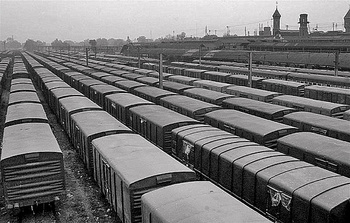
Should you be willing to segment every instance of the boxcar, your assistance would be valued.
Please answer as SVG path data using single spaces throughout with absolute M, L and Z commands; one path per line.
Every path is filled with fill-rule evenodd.
M 105 85 L 94 85 L 90 87 L 90 89 L 89 98 L 96 103 L 105 109 L 105 107 L 104 100 L 105 96 L 116 93 L 126 93 L 126 91 L 111 85 L 103 84 Z
M 169 81 L 173 81 L 174 82 L 183 84 L 188 85 L 193 85 L 193 82 L 199 80 L 200 80 L 200 79 L 192 77 L 177 75 L 173 75 L 168 78 Z
M 79 96 L 73 96 L 62 98 L 58 100 L 59 105 L 58 110 L 57 116 L 59 120 L 59 121 L 67 133 L 69 137 L 72 137 L 72 125 L 73 127 L 71 116 L 76 113 L 85 111 L 96 110 L 102 110 L 102 108 L 95 103 L 93 102 L 89 99 L 78 95 Z
M 246 75 L 241 75 L 235 74 L 237 75 L 230 75 L 227 79 L 227 83 L 230 83 L 235 85 L 244 86 L 249 86 L 248 80 L 248 76 Z M 252 76 L 252 87 L 255 88 L 261 88 L 263 78 L 259 77 Z
M 350 89 L 333 87 L 322 86 L 316 85 L 311 85 L 313 86 L 309 86 L 305 87 L 305 97 L 320 100 L 337 103 L 350 105 Z
M 27 102 L 34 103 L 41 103 L 39 98 L 36 92 L 17 92 L 9 94 L 9 98 L 8 105 L 10 105 L 14 104 Z
M 290 80 L 315 85 L 320 84 L 333 87 L 349 87 L 350 85 L 350 78 L 346 77 L 332 76 L 321 75 L 313 74 L 308 74 L 292 72 L 288 74 L 288 80 Z
M 204 122 L 204 114 L 221 108 L 221 107 L 202 101 L 189 97 L 181 95 L 170 95 L 172 96 L 167 96 L 160 99 L 160 104 L 164 107 L 168 108 L 179 113 L 187 116 L 202 122 L 203 120 Z
M 124 81 L 128 79 L 120 77 L 114 76 L 106 76 L 108 77 L 104 77 L 100 80 L 111 85 L 114 85 L 114 82 L 120 81 Z
M 350 131 L 349 133 L 350 126 L 350 122 L 346 120 L 343 120 L 323 115 L 306 112 L 295 112 L 284 116 L 283 121 L 285 124 L 297 127 L 302 131 L 307 131 L 314 132 L 328 136 L 334 138 L 350 142 Z
M 38 204 L 51 202 L 59 199 L 65 189 L 65 182 L 63 162 L 63 155 L 48 123 L 24 123 L 10 126 L 4 128 L 4 134 L 2 146 L 0 165 L 1 171 L 1 180 L 3 185 L 5 204 L 8 209 Z
M 114 82 L 114 86 L 115 86 L 122 89 L 127 91 L 131 93 L 133 93 L 135 88 L 143 86 L 147 86 L 145 84 L 137 82 L 138 81 L 127 80 L 126 81 L 122 81 Z
M 147 75 L 147 76 L 152 77 L 159 79 L 159 75 L 160 76 L 158 72 L 152 72 L 148 74 Z M 167 73 L 163 72 L 162 75 L 164 80 L 168 80 L 170 76 L 173 76 L 174 74 Z
M 240 222 L 244 223 L 271 222 L 257 212 L 230 195 L 212 183 L 207 181 L 200 181 L 196 182 L 190 182 L 173 185 L 156 190 L 143 195 L 141 199 L 142 209 L 142 214 L 143 222 L 161 223 L 166 222 L 202 223 L 223 222 Z
M 237 135 L 265 146 L 272 148 L 275 148 L 277 139 L 281 137 L 298 131 L 298 129 L 294 127 L 280 123 L 275 122 L 258 117 L 238 111 L 233 110 L 229 109 L 223 109 L 215 111 L 205 114 L 205 123 L 206 123 Z
M 177 93 L 178 94 L 182 94 L 185 90 L 190 89 L 195 87 L 187 85 L 174 82 L 170 81 L 165 81 L 163 84 L 163 89 L 173 92 Z
M 116 94 L 107 95 L 105 98 L 106 111 L 121 122 L 129 126 L 129 112 L 130 108 L 137 106 L 144 105 L 153 105 L 153 103 L 144 99 L 129 93 L 114 93 Z
M 94 139 L 107 135 L 123 133 L 131 133 L 132 131 L 113 117 L 104 111 L 98 111 L 95 110 L 91 111 L 85 111 L 77 113 L 71 115 L 72 122 L 71 131 L 71 140 L 78 153 L 89 171 L 93 171 L 93 164 L 91 142 Z
M 214 81 L 226 83 L 230 83 L 228 81 L 228 76 L 229 78 L 230 74 L 223 72 L 211 71 L 207 71 L 202 74 L 202 79 Z
M 157 105 L 143 105 L 130 108 L 130 124 L 133 130 L 134 130 L 160 147 L 167 153 L 171 153 L 172 149 L 171 131 L 175 128 L 186 125 L 200 123 L 193 119 L 177 113 L 173 111 Z
M 144 75 L 133 73 L 127 73 L 120 75 L 124 78 L 131 80 L 136 80 L 138 78 L 145 77 Z
M 341 118 L 343 117 L 344 111 L 350 109 L 350 105 L 341 104 L 337 104 L 332 102 L 328 102 L 322 101 L 306 98 L 296 96 L 286 95 L 281 95 L 283 96 L 279 96 L 272 99 L 272 103 L 288 107 L 294 108 L 300 111 L 306 111 L 314 113 L 321 114 L 334 117 Z
M 163 97 L 172 95 L 176 95 L 177 94 L 166 90 L 155 87 L 149 86 L 142 86 L 144 87 L 139 87 L 134 89 L 135 95 L 136 95 L 149 101 L 153 102 L 153 103 L 157 104 L 161 103 L 158 101 Z
M 48 96 L 49 100 L 48 98 L 49 105 L 58 118 L 59 116 L 59 100 L 64 98 L 74 96 L 78 96 L 85 97 L 82 93 L 73 88 L 58 88 L 50 91 Z
M 202 100 L 202 101 L 214 104 L 221 106 L 223 101 L 226 99 L 230 98 L 234 98 L 235 96 L 219 92 L 201 88 L 190 88 L 192 89 L 188 89 L 183 92 L 183 95 L 191 97 L 197 99 Z
M 10 88 L 10 93 L 21 92 L 19 91 L 32 92 L 36 92 L 36 91 L 33 84 L 15 84 L 17 85 L 12 85 Z
M 152 77 L 141 77 L 136 79 L 137 81 L 145 84 L 151 86 L 158 86 L 159 80 L 159 79 Z
M 103 77 L 114 76 L 110 74 L 105 72 L 92 72 L 88 75 L 95 79 L 101 80 Z
M 83 80 L 79 80 L 79 84 L 78 88 L 74 88 L 76 89 L 82 93 L 87 97 L 91 96 L 90 95 L 90 88 L 95 85 L 107 85 L 107 84 L 101 81 L 94 79 L 86 79 L 88 80 L 81 79 Z
M 277 150 L 289 155 L 305 161 L 317 166 L 321 167 L 340 174 L 347 177 L 350 177 L 350 165 L 349 161 L 350 153 L 349 149 L 350 147 L 350 143 L 340 140 L 317 134 L 309 132 L 298 132 L 278 139 L 277 144 Z
M 30 78 L 18 78 L 16 79 L 12 79 L 11 81 L 11 85 L 20 84 L 33 84 Z
M 262 89 L 265 90 L 277 92 L 284 94 L 298 96 L 304 96 L 304 94 L 305 84 L 303 83 L 288 81 L 284 80 L 270 79 L 264 79 L 266 80 L 262 80 Z
M 48 119 L 44 110 L 41 104 L 40 103 L 36 103 L 24 102 L 26 103 L 21 103 L 13 104 L 8 106 L 7 111 L 5 123 L 5 127 L 21 123 L 33 122 L 44 123 L 48 123 Z
M 201 88 L 207 89 L 224 93 L 226 92 L 228 87 L 233 86 L 232 84 L 218 82 L 207 80 L 198 80 L 194 82 L 193 81 L 193 86 Z
M 207 70 L 197 69 L 184 69 L 183 71 L 183 75 L 186 76 L 196 78 L 203 79 L 203 77 L 202 77 L 205 72 L 207 72 Z
M 278 122 L 282 122 L 283 120 L 283 116 L 292 112 L 293 112 L 297 111 L 295 109 L 283 106 L 268 103 L 246 98 L 230 98 L 223 101 L 222 106 L 225 108 L 229 108 L 244 112 L 250 114 L 270 120 Z
M 281 93 L 274 92 L 258 89 L 242 86 L 232 86 L 228 88 L 227 87 L 226 93 L 231 94 L 236 96 L 241 97 L 247 98 L 259 101 L 270 102 L 271 102 L 274 97 L 281 95 Z
M 195 173 L 171 157 L 143 138 L 136 134 L 119 134 L 101 137 L 92 141 L 94 160 L 94 177 L 106 197 L 119 217 L 124 222 L 142 222 L 141 213 L 141 196 L 145 193 L 169 185 L 181 182 L 195 180 Z

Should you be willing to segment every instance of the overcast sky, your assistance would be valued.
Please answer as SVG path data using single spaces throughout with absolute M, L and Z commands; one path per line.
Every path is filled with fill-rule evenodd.
M 20 1 L 10 0 L 0 0 L 0 40 L 4 40 L 13 35 L 14 39 L 24 43 L 27 39 L 40 40 L 50 43 L 55 39 L 81 41 L 85 39 L 104 38 L 118 38 L 125 39 L 128 35 L 132 40 L 142 35 L 154 39 L 165 36 L 169 34 L 185 32 L 189 36 L 203 36 L 206 25 L 210 33 L 222 36 L 229 26 L 230 34 L 244 35 L 246 26 L 251 36 L 261 23 L 265 26 L 272 26 L 272 16 L 276 7 L 276 0 L 100 0 L 72 0 L 68 1 L 50 0 L 24 0 Z M 278 0 L 278 9 L 281 15 L 281 28 L 286 30 L 286 24 L 291 29 L 298 29 L 299 14 L 307 13 L 311 31 L 317 25 L 319 30 L 333 30 L 333 23 L 337 25 L 337 29 L 343 30 L 344 17 L 349 9 L 350 0 Z

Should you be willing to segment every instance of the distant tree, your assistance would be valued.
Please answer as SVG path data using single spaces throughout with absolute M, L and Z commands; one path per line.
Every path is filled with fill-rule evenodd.
M 177 35 L 177 40 L 184 40 L 186 36 L 186 34 L 187 33 L 183 32 L 182 33 Z
M 137 38 L 137 42 L 138 42 L 142 43 L 147 42 L 147 38 L 144 36 L 140 36 Z
M 27 39 L 25 43 L 23 48 L 28 51 L 34 52 L 33 51 L 38 49 L 38 43 L 31 39 Z
M 7 38 L 7 39 L 5 43 L 5 46 L 7 50 L 12 49 L 20 49 L 22 46 L 22 44 L 16 40 L 15 40 L 11 37 Z

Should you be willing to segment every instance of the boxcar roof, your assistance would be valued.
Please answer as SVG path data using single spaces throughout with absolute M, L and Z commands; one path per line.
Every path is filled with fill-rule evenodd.
M 212 71 L 206 71 L 205 74 L 213 75 L 218 76 L 224 76 L 224 77 L 232 75 L 229 73 L 224 72 Z
M 285 111 L 295 111 L 295 109 L 288 107 L 283 106 L 264 102 L 246 98 L 236 97 L 238 98 L 232 98 L 226 99 L 225 98 L 224 103 L 234 106 L 238 106 L 244 108 L 250 109 L 251 110 L 263 112 L 269 114 L 274 114 L 278 112 Z
M 11 122 L 18 120 L 18 121 L 26 119 L 37 119 L 44 120 L 48 121 L 46 114 L 41 104 L 39 103 L 32 103 L 29 102 L 25 103 L 21 103 L 10 105 L 9 105 L 7 109 L 7 113 L 5 123 L 5 125 L 7 125 Z
M 47 83 L 45 83 L 46 88 L 49 90 L 57 88 L 71 88 L 71 86 L 61 80 L 60 81 L 56 81 Z
M 15 78 L 17 79 L 12 79 L 11 84 L 11 85 L 20 84 L 33 84 L 30 78 Z
M 281 130 L 294 129 L 296 130 L 297 128 L 287 125 L 269 120 L 252 115 L 230 109 L 221 109 L 205 114 L 206 117 L 214 119 L 225 123 L 231 125 L 253 132 L 262 136 L 266 135 L 272 132 L 280 131 Z
M 272 99 L 274 101 L 272 102 L 279 101 L 290 103 L 294 103 L 292 104 L 302 106 L 308 107 L 311 107 L 320 108 L 328 110 L 332 110 L 337 108 L 350 109 L 350 105 L 340 104 L 331 102 L 323 101 L 307 98 L 297 96 L 287 95 L 280 95 L 282 96 L 278 96 Z
M 123 74 L 130 73 L 128 71 L 122 70 L 117 70 L 109 72 L 113 74 L 115 75 L 120 76 Z M 119 64 L 118 66 L 120 66 Z
M 295 121 L 309 124 L 313 126 L 316 126 L 332 130 L 338 132 L 343 132 L 349 135 L 350 123 L 348 120 L 344 120 L 319 114 L 317 114 L 309 112 L 293 112 L 295 113 L 291 113 L 284 116 L 284 119 L 294 120 Z
M 2 148 L 1 160 L 24 154 L 45 152 L 62 153 L 48 123 L 23 123 L 15 125 L 6 127 L 4 130 L 4 138 Z
M 195 86 L 199 84 L 200 85 L 207 85 L 221 87 L 226 87 L 233 86 L 232 84 L 219 82 L 208 80 L 198 80 L 194 82 L 194 84 Z
M 117 87 L 111 85 L 105 84 L 101 84 L 103 85 L 95 85 L 91 86 L 91 89 L 101 93 L 104 94 L 102 93 L 117 92 L 126 92 L 126 91 Z
M 92 143 L 112 168 L 121 176 L 128 187 L 132 187 L 134 183 L 144 180 L 150 177 L 169 173 L 186 172 L 194 175 L 193 171 L 183 165 L 151 143 L 142 137 L 136 134 L 119 134 L 113 135 L 106 136 L 93 140 Z
M 127 80 L 127 79 L 117 76 L 107 76 L 102 78 L 101 79 L 101 80 L 105 80 L 111 83 L 119 81 Z
M 142 105 L 140 106 L 134 107 L 130 109 L 130 111 L 138 115 L 142 118 L 144 118 L 150 121 L 150 122 L 162 127 L 176 123 L 190 122 L 193 123 L 199 123 L 199 122 L 193 119 L 183 115 L 171 110 L 158 105 Z
M 270 221 L 255 211 L 210 182 L 208 181 L 196 181 L 177 184 L 161 188 L 150 192 L 142 196 L 142 203 L 148 208 L 150 208 L 152 215 L 161 222 L 183 223 L 188 222 L 199 222 L 203 223 L 220 222 L 270 222 Z
M 8 103 L 9 105 L 14 103 L 25 102 L 33 102 L 40 103 L 40 100 L 36 92 L 14 92 L 9 95 L 9 101 Z
M 119 81 L 114 84 L 117 85 L 119 87 L 124 88 L 122 87 L 129 89 L 138 87 L 143 86 L 147 86 L 144 84 L 140 83 L 136 81 L 128 80 L 124 80 L 126 81 Z
M 292 134 L 282 137 L 276 141 L 284 145 L 289 145 L 292 149 L 297 148 L 307 152 L 311 153 L 325 157 L 330 160 L 336 160 L 344 163 L 348 163 L 350 158 L 350 143 L 348 142 L 336 139 L 326 136 L 310 132 L 300 132 Z
M 60 99 L 60 101 L 59 101 L 62 107 L 64 107 L 67 112 L 70 112 L 81 109 L 93 109 L 97 110 L 102 109 L 101 107 L 89 99 L 85 97 L 77 96 L 71 96 L 73 97 L 68 97 Z
M 174 90 L 178 91 L 182 91 L 188 89 L 193 88 L 195 87 L 183 84 L 170 81 L 166 81 L 163 83 L 163 87 Z
M 331 87 L 325 86 L 313 85 L 309 85 L 311 86 L 306 86 L 305 89 L 317 90 L 319 91 L 330 92 L 339 93 L 343 94 L 350 95 L 350 89 L 344 88 Z
M 33 84 L 15 84 L 17 85 L 12 85 L 10 89 L 10 93 L 16 92 L 19 91 L 32 91 L 36 92 L 36 91 Z
M 230 88 L 229 86 L 227 90 L 237 91 L 243 93 L 247 93 L 261 96 L 280 95 L 281 95 L 281 93 L 269 91 L 264 90 L 260 89 L 258 89 L 242 86 L 231 86 Z
M 153 105 L 154 103 L 129 93 L 114 93 L 116 94 L 107 95 L 106 98 L 107 98 L 116 104 L 117 104 L 125 108 L 128 107 L 138 105 L 143 105 L 148 104 Z
M 307 85 L 304 83 L 302 83 L 290 81 L 275 79 L 265 79 L 261 81 L 263 82 L 261 83 L 271 83 L 276 84 L 289 86 L 296 87 L 301 87 Z
M 146 77 L 145 76 L 141 74 L 131 73 L 124 73 L 126 74 L 122 74 L 121 76 L 128 79 L 135 80 L 138 78 L 142 77 Z
M 112 116 L 106 112 L 101 110 L 95 110 L 93 111 L 86 111 L 77 113 L 72 115 L 71 117 L 75 122 L 82 132 L 84 132 L 87 137 L 102 132 L 111 131 L 130 132 L 132 131 L 120 122 L 118 121 Z
M 176 95 L 177 94 L 166 90 L 155 87 L 149 86 L 143 86 L 135 89 L 135 92 L 139 92 L 144 94 L 149 95 L 155 98 L 161 97 L 164 96 L 172 95 Z
M 171 104 L 177 107 L 193 112 L 200 110 L 207 109 L 219 109 L 222 107 L 213 104 L 198 100 L 187 96 L 179 95 L 171 95 L 161 98 L 160 100 Z
M 185 95 L 187 93 L 191 95 L 195 95 L 206 98 L 214 100 L 217 100 L 222 99 L 235 97 L 235 96 L 227 94 L 220 92 L 207 89 L 199 88 L 192 88 L 184 91 Z
M 82 93 L 73 88 L 57 88 L 52 90 L 51 89 L 51 93 L 55 96 L 54 97 L 58 99 L 69 96 L 83 96 L 85 97 Z
M 200 79 L 192 77 L 185 76 L 179 75 L 175 75 L 171 76 L 167 79 L 172 80 L 176 80 L 187 81 L 191 81 L 200 80 Z

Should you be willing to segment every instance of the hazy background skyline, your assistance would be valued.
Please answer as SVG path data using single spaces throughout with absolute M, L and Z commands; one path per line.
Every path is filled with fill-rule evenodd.
M 272 26 L 272 16 L 276 7 L 276 1 L 272 0 L 153 0 L 104 0 L 100 1 L 76 0 L 67 1 L 49 0 L 27 0 L 17 1 L 0 0 L 0 41 L 12 36 L 20 42 L 24 42 L 28 39 L 39 40 L 50 43 L 57 38 L 61 40 L 82 41 L 86 39 L 109 38 L 126 39 L 128 35 L 132 41 L 142 35 L 152 39 L 185 32 L 187 37 L 193 36 L 202 37 L 205 33 L 205 27 L 208 26 L 208 32 L 221 36 L 227 32 L 228 25 L 231 35 L 245 35 L 245 26 L 250 35 L 254 35 L 254 31 L 258 31 L 259 23 L 265 26 Z M 344 30 L 344 16 L 348 12 L 350 0 L 306 0 L 300 1 L 278 0 L 278 9 L 281 15 L 281 29 L 286 29 L 286 25 L 292 30 L 298 29 L 299 14 L 307 13 L 311 32 L 318 25 L 318 30 L 329 31 L 334 29 L 339 30 Z

